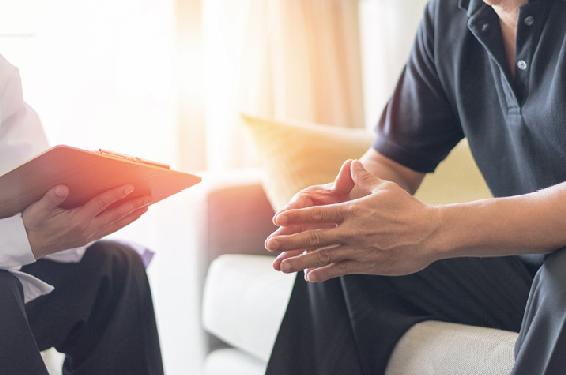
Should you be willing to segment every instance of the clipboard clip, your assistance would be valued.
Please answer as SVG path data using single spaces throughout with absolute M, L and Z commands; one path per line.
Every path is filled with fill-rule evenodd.
M 98 151 L 99 154 L 119 159 L 130 161 L 136 163 L 138 163 L 165 169 L 170 169 L 170 166 L 166 164 L 151 161 L 141 158 L 127 155 L 106 150 L 100 148 Z

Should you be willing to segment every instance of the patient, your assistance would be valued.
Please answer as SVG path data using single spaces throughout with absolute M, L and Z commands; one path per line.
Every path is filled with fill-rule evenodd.
M 12 217 L 0 219 L 0 373 L 8 375 L 48 375 L 39 351 L 52 347 L 65 354 L 64 373 L 80 375 L 126 375 L 163 374 L 162 363 L 150 288 L 142 259 L 136 252 L 123 244 L 107 241 L 91 243 L 118 230 L 139 218 L 147 209 L 148 197 L 128 199 L 133 190 L 133 186 L 122 186 L 94 198 L 82 207 L 70 211 L 59 208 L 69 194 L 68 187 L 57 186 L 23 212 Z M 0 55 L 0 176 L 47 148 L 47 141 L 36 114 L 22 100 L 22 90 L 17 70 Z
M 273 220 L 280 227 L 266 242 L 267 249 L 280 253 L 273 267 L 287 273 L 300 271 L 267 368 L 267 375 L 383 375 L 396 342 L 416 323 L 430 319 L 520 332 L 515 348 L 514 375 L 560 375 L 566 370 L 566 152 L 566 0 L 431 0 L 427 5 L 410 57 L 378 124 L 376 142 L 359 161 L 346 161 L 334 183 L 311 187 L 299 193 Z M 413 197 L 426 173 L 431 173 L 464 136 L 468 141 L 475 159 L 495 198 L 462 204 L 431 206 Z

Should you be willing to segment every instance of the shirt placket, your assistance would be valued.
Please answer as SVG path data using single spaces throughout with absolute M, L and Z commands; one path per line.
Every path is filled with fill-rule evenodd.
M 515 117 L 520 114 L 519 101 L 512 85 L 505 54 L 502 37 L 500 31 L 499 18 L 489 6 L 484 6 L 471 15 L 468 21 L 468 28 L 484 48 L 491 60 L 492 74 L 496 80 L 495 84 L 500 85 L 500 94 L 506 105 L 507 112 L 506 117 L 510 116 Z
M 497 68 L 493 73 L 498 76 L 502 92 L 507 108 L 506 121 L 520 125 L 521 121 L 521 107 L 529 93 L 530 72 L 534 53 L 541 30 L 543 14 L 541 10 L 543 1 L 533 1 L 521 8 L 518 20 L 516 53 L 515 60 L 515 78 L 511 77 L 504 49 L 500 28 L 499 19 L 493 10 L 486 6 L 481 8 L 468 19 L 468 28 L 488 53 Z
M 529 94 L 530 82 L 534 53 L 539 40 L 542 28 L 544 14 L 541 1 L 536 1 L 528 4 L 521 8 L 517 22 L 516 69 L 514 85 L 520 106 L 525 102 Z

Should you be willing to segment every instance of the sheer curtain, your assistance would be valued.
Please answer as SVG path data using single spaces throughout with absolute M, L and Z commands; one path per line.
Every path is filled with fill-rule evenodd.
M 26 100 L 38 111 L 52 144 L 62 143 L 92 149 L 105 148 L 179 166 L 175 63 L 176 21 L 175 0 L 48 0 L 0 0 L 0 53 L 20 68 Z M 196 263 L 190 223 L 187 218 L 190 207 L 186 200 L 190 192 L 172 198 L 153 207 L 143 219 L 114 236 L 146 244 L 158 253 L 149 269 L 167 374 L 196 374 L 200 358 L 200 329 L 198 319 L 198 300 Z
M 254 165 L 239 120 L 239 113 L 244 112 L 270 117 L 316 122 L 336 126 L 363 127 L 364 121 L 361 57 L 359 35 L 358 0 L 236 0 L 232 1 L 216 0 L 204 0 L 204 27 L 206 84 L 206 117 L 209 169 L 214 170 Z
M 383 108 L 392 93 L 400 73 L 408 57 L 423 10 L 427 0 L 360 0 L 360 22 L 363 68 L 364 100 L 366 127 L 373 128 L 377 122 Z

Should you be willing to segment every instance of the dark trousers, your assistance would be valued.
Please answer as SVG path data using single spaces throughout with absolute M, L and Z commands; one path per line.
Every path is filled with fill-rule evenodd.
M 414 324 L 427 320 L 437 320 L 520 332 L 516 347 L 516 361 L 513 375 L 565 374 L 566 368 L 566 334 L 564 326 L 566 322 L 566 252 L 561 250 L 548 257 L 538 271 L 526 266 L 519 257 L 483 258 L 465 258 L 440 261 L 413 275 L 394 277 L 352 275 L 317 284 L 307 284 L 299 273 L 265 374 L 272 375 L 375 375 L 384 374 L 391 354 L 397 342 Z
M 15 277 L 6 271 L 0 271 L 0 374 L 5 375 L 43 375 L 47 373 L 39 352 L 52 346 L 66 355 L 63 373 L 77 375 L 162 375 L 163 369 L 150 289 L 144 267 L 139 255 L 123 245 L 108 241 L 100 241 L 89 247 L 81 263 L 71 264 L 42 260 L 25 267 L 23 271 L 36 276 L 54 286 L 53 292 L 24 305 L 21 285 Z

